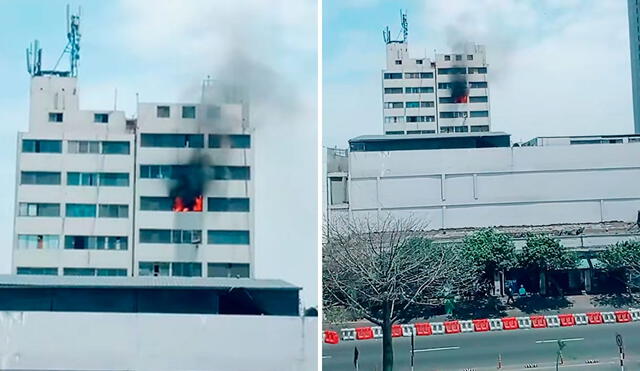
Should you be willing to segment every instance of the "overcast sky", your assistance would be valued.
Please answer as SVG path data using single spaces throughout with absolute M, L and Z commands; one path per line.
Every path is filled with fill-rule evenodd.
M 485 44 L 489 66 L 489 81 L 492 130 L 510 132 L 514 141 L 527 140 L 537 136 L 556 135 L 616 134 L 633 132 L 627 9 L 627 0 L 418 0 L 414 1 L 331 0 L 323 2 L 323 108 L 324 114 L 323 139 L 326 146 L 345 147 L 348 139 L 362 134 L 382 134 L 380 72 L 385 63 L 385 47 L 382 37 L 382 29 L 389 24 L 394 37 L 400 30 L 400 8 L 408 10 L 409 36 L 409 53 L 415 57 L 433 57 L 435 49 L 445 53 L 458 41 L 470 41 Z
M 238 55 L 251 70 L 249 85 L 256 93 L 252 102 L 252 123 L 256 129 L 254 139 L 256 196 L 256 277 L 261 278 L 280 278 L 302 286 L 305 306 L 317 305 L 317 156 L 317 104 L 316 3 L 311 0 L 161 1 L 141 0 L 104 1 L 71 1 L 72 6 L 82 5 L 81 35 L 81 57 L 79 65 L 80 104 L 82 109 L 102 109 L 114 107 L 114 89 L 118 89 L 118 109 L 125 110 L 129 116 L 135 114 L 135 93 L 140 93 L 140 102 L 173 102 L 198 101 L 200 81 L 208 75 L 218 79 L 233 66 Z M 38 38 L 44 50 L 43 68 L 52 68 L 66 43 L 65 0 L 0 0 L 0 76 L 4 87 L 0 92 L 0 190 L 0 265 L 1 274 L 10 271 L 15 180 L 16 132 L 27 130 L 29 78 L 25 63 L 25 49 L 34 38 Z

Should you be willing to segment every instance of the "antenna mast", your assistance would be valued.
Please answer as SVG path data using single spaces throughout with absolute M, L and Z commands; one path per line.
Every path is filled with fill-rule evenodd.
M 386 44 L 395 43 L 406 43 L 408 39 L 408 29 L 407 12 L 400 10 L 401 22 L 401 31 L 397 39 L 393 40 L 390 36 L 390 31 L 388 25 L 383 31 L 383 39 Z M 400 34 L 402 35 L 402 39 L 400 39 Z

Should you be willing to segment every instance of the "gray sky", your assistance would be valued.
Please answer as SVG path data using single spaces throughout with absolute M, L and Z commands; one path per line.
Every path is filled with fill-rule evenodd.
M 317 305 L 317 105 L 316 2 L 311 0 L 275 0 L 201 1 L 123 0 L 110 2 L 85 0 L 73 2 L 72 6 L 82 5 L 82 35 L 79 74 L 80 103 L 82 109 L 97 109 L 113 106 L 114 89 L 118 88 L 118 108 L 126 111 L 129 116 L 135 114 L 135 92 L 139 93 L 141 102 L 197 101 L 201 80 L 207 76 L 222 78 L 234 65 L 236 56 L 242 56 L 243 66 L 250 68 L 248 84 L 254 92 L 251 109 L 252 123 L 256 130 L 254 138 L 256 197 L 256 277 L 261 278 L 281 278 L 303 287 L 304 306 Z M 43 67 L 51 68 L 65 44 L 65 0 L 39 1 L 35 0 L 15 1 L 2 0 L 0 4 L 0 34 L 12 36 L 0 39 L 0 72 L 5 88 L 0 93 L 0 156 L 2 160 L 0 186 L 5 192 L 0 193 L 0 273 L 9 272 L 12 235 L 17 131 L 27 129 L 29 80 L 24 61 L 24 50 L 32 39 L 39 38 L 45 53 Z
M 362 134 L 382 134 L 380 72 L 385 63 L 385 48 L 381 32 L 385 26 L 390 25 L 394 38 L 399 30 L 399 9 L 408 10 L 409 34 L 409 52 L 414 56 L 432 57 L 434 48 L 443 53 L 458 41 L 474 41 L 487 45 L 492 130 L 511 132 L 513 141 L 527 140 L 537 136 L 558 135 L 615 134 L 633 132 L 627 9 L 627 1 L 621 0 L 404 0 L 400 1 L 360 0 L 328 1 L 323 4 L 323 56 L 324 60 L 323 103 L 324 116 L 323 137 L 325 145 L 345 147 L 348 139 Z

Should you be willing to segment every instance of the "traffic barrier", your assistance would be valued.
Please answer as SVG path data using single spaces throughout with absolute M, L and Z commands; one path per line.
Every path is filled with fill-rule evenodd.
M 474 331 L 477 332 L 482 332 L 489 331 L 490 327 L 488 319 L 475 319 L 474 321 L 473 319 Z
M 446 334 L 459 333 L 461 332 L 461 329 L 460 322 L 456 320 L 452 321 L 446 321 L 444 322 L 445 332 Z
M 402 326 L 401 324 L 402 332 L 402 336 L 407 337 L 409 337 L 416 332 L 414 330 L 414 325 L 410 324 L 403 324 Z
M 603 318 L 602 313 L 598 312 L 590 312 L 586 314 L 588 319 L 588 324 L 602 324 L 603 322 Z
M 632 318 L 633 321 L 637 321 L 640 320 L 640 310 L 638 309 L 630 309 L 630 311 Z
M 376 327 L 372 327 L 373 334 L 373 338 L 382 338 L 383 334 L 382 332 L 382 328 L 379 326 L 374 326 Z
M 630 312 L 625 310 L 615 311 L 616 322 L 631 322 L 632 320 Z
M 516 318 L 514 317 L 503 317 L 502 320 L 503 329 L 506 330 L 511 330 L 518 329 L 518 323 Z
M 339 342 L 339 337 L 337 332 L 335 331 L 331 331 L 328 330 L 324 331 L 324 342 L 330 344 L 338 344 Z
M 392 337 L 402 337 L 402 328 L 401 326 L 396 324 L 397 325 L 392 325 L 391 330 Z
M 443 323 L 441 322 L 433 322 L 435 323 L 431 323 L 432 331 L 433 334 L 444 334 L 445 332 L 445 328 Z
M 502 327 L 502 323 L 501 319 L 489 319 L 490 330 L 493 331 L 498 331 L 503 329 Z
M 602 312 L 602 316 L 604 324 L 605 323 L 612 323 L 616 322 L 616 318 L 614 312 Z
M 546 317 L 542 315 L 533 315 L 531 316 L 530 317 L 531 323 L 531 327 L 534 328 L 545 328 L 548 326 Z
M 340 331 L 340 335 L 342 340 L 355 340 L 355 329 L 353 328 L 348 328 L 344 329 L 341 329 Z
M 460 327 L 462 332 L 464 333 L 469 332 L 473 332 L 474 330 L 474 328 L 473 321 L 469 320 L 461 320 L 460 323 Z
M 356 331 L 356 339 L 359 340 L 364 340 L 371 339 L 374 337 L 373 330 L 371 327 L 360 327 L 355 329 Z
M 558 327 L 560 326 L 560 322 L 558 316 L 556 315 L 546 315 L 545 318 L 547 323 L 547 327 Z
M 531 327 L 531 319 L 528 317 L 517 317 L 517 321 L 519 328 L 524 329 L 532 328 Z
M 574 314 L 575 320 L 576 325 L 584 325 L 588 324 L 588 320 L 587 315 L 583 313 L 578 313 L 580 314 Z
M 430 323 L 416 323 L 415 325 L 414 323 L 415 332 L 417 336 L 425 336 L 432 335 L 433 331 L 432 332 L 432 327 Z
M 558 316 L 560 323 L 561 326 L 565 327 L 570 326 L 574 326 L 576 323 L 575 318 L 573 314 L 559 314 Z

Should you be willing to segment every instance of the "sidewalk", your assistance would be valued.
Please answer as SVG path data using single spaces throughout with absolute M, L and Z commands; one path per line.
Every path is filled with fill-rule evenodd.
M 565 313 L 584 313 L 596 311 L 601 312 L 613 311 L 633 307 L 640 307 L 640 300 L 631 300 L 628 296 L 616 295 L 576 295 L 561 297 L 548 297 L 532 296 L 516 299 L 514 304 L 506 305 L 506 299 L 491 297 L 473 301 L 456 303 L 453 314 L 449 316 L 445 314 L 443 309 L 432 311 L 431 315 L 406 321 L 400 321 L 397 323 L 440 322 L 456 319 L 461 320 L 484 318 L 517 317 L 535 315 L 551 315 Z M 323 324 L 325 329 L 343 327 L 352 327 L 371 326 L 370 321 L 361 320 L 338 325 Z

